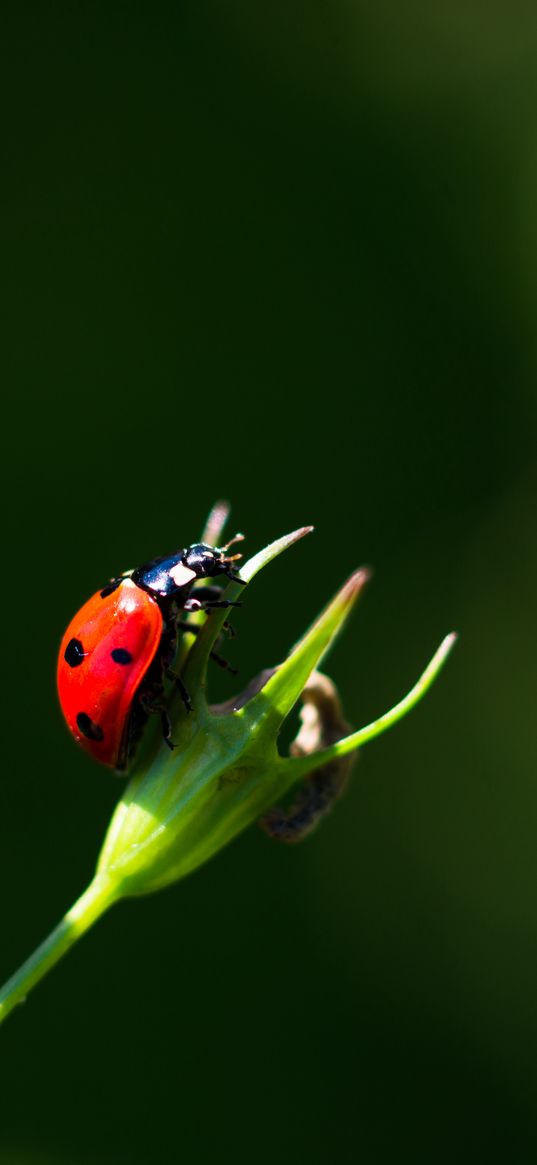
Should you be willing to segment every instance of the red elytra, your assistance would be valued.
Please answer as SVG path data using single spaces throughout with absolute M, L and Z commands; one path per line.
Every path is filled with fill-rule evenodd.
M 192 711 L 192 702 L 182 679 L 170 670 L 182 613 L 241 605 L 222 597 L 221 588 L 208 586 L 198 596 L 191 593 L 196 582 L 222 576 L 246 586 L 232 566 L 240 555 L 228 556 L 226 550 L 243 535 L 237 535 L 220 549 L 204 543 L 194 543 L 167 556 L 160 556 L 112 580 L 84 605 L 68 626 L 61 643 L 57 674 L 60 703 L 68 726 L 76 741 L 99 762 L 120 771 L 127 769 L 147 712 L 160 712 L 164 742 L 172 749 L 171 726 L 163 690 L 164 674 L 174 679 L 187 711 Z M 221 666 L 230 666 L 213 652 Z
M 70 623 L 63 637 L 58 660 L 57 681 L 60 703 L 68 726 L 76 741 L 101 764 L 120 770 L 126 766 L 130 720 L 135 698 L 158 652 L 164 625 L 161 610 L 153 598 L 126 577 L 111 593 L 104 596 L 99 591 L 87 601 Z

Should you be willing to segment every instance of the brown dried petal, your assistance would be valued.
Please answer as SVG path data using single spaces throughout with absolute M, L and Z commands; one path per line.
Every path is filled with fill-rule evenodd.
M 276 840 L 288 843 L 294 843 L 309 835 L 343 792 L 356 754 L 333 760 L 305 780 L 291 806 L 287 809 L 276 806 L 272 808 L 261 818 L 259 823 L 266 833 Z M 303 706 L 300 713 L 301 727 L 290 747 L 290 753 L 294 756 L 307 756 L 333 744 L 347 735 L 352 730 L 344 718 L 337 688 L 329 677 L 318 671 L 313 671 L 301 695 Z

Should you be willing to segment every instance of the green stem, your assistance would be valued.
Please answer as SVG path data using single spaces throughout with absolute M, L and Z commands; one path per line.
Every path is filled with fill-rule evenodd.
M 119 896 L 118 886 L 109 879 L 102 876 L 97 876 L 58 925 L 30 957 L 6 983 L 0 991 L 0 1024 L 18 1003 L 22 1003 L 31 990 Z
M 405 697 L 389 711 L 363 728 L 337 742 L 333 745 L 309 756 L 286 759 L 287 772 L 291 766 L 297 780 L 308 775 L 328 762 L 346 755 L 380 735 L 406 715 L 421 699 L 434 681 L 446 660 L 457 639 L 456 633 L 451 633 L 443 641 L 417 683 Z

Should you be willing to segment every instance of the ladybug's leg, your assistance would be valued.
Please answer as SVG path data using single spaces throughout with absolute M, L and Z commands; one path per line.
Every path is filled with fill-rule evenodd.
M 161 719 L 163 739 L 169 748 L 173 750 L 175 746 L 171 736 L 171 724 L 167 709 L 161 709 Z
M 178 673 L 174 671 L 171 665 L 175 656 L 177 643 L 176 624 L 171 622 L 165 634 L 165 638 L 161 652 L 162 667 L 166 676 L 174 681 L 180 693 L 184 705 L 187 711 L 191 712 L 193 708 L 192 702 L 187 689 L 182 679 Z
M 218 653 L 214 651 L 210 651 L 210 658 L 219 666 L 223 669 L 229 671 L 233 675 L 238 675 L 238 669 L 234 667 L 223 657 Z
M 228 570 L 223 571 L 224 575 L 231 581 L 239 584 L 245 586 L 247 585 L 247 580 L 243 579 L 235 572 L 231 569 L 226 569 Z
M 171 734 L 171 724 L 167 709 L 161 699 L 156 698 L 147 693 L 140 697 L 140 701 L 143 711 L 148 714 L 159 714 L 161 718 L 162 730 L 163 738 L 168 747 L 173 751 L 174 745 Z
M 179 630 L 196 635 L 200 633 L 201 629 L 200 625 L 191 623 L 186 621 L 179 621 L 176 625 Z M 227 633 L 231 639 L 236 637 L 236 632 L 234 626 L 226 620 L 222 627 L 222 631 Z
M 187 712 L 193 712 L 193 704 L 189 692 L 180 675 L 170 667 L 166 667 L 165 672 L 167 677 L 175 682 L 184 705 Z
M 221 599 L 224 593 L 224 588 L 217 585 L 206 585 L 200 582 L 199 584 L 194 584 L 191 593 L 192 597 L 197 598 L 199 597 L 201 601 L 207 600 L 217 600 Z M 244 580 L 233 580 L 235 581 L 239 581 L 245 585 Z
M 211 651 L 210 656 L 219 666 L 235 675 L 238 674 L 238 670 L 230 665 L 228 661 L 215 651 Z M 179 622 L 177 625 L 178 629 L 196 636 L 199 634 L 202 629 L 199 625 L 194 624 L 190 624 L 186 622 Z
M 240 607 L 242 603 L 224 599 L 218 600 L 208 600 L 204 601 L 191 597 L 184 601 L 182 609 L 188 612 L 194 612 L 205 611 L 210 612 L 211 609 L 218 608 Z
M 202 581 L 194 584 L 191 592 L 193 597 L 202 599 L 220 599 L 223 594 L 223 588 L 217 585 L 207 584 L 206 586 Z
M 232 607 L 242 607 L 242 601 L 235 601 L 227 600 L 223 599 L 218 601 L 210 601 L 203 605 L 203 609 L 210 612 L 210 609 L 215 608 L 220 608 L 222 609 Z

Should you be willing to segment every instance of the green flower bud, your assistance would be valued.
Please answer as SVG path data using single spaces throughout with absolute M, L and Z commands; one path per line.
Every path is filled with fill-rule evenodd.
M 264 827 L 275 834 L 273 806 L 294 786 L 316 774 L 328 774 L 337 792 L 344 782 L 350 754 L 401 718 L 418 701 L 436 676 L 455 640 L 453 634 L 445 639 L 417 685 L 395 708 L 362 730 L 347 735 L 331 681 L 310 679 L 350 614 L 368 578 L 368 572 L 360 569 L 348 580 L 280 666 L 263 671 L 237 699 L 212 708 L 205 697 L 208 660 L 227 616 L 225 610 L 211 613 L 195 636 L 184 635 L 181 675 L 191 696 L 193 712 L 187 712 L 177 691 L 169 692 L 168 703 L 174 746 L 173 752 L 152 731 L 147 734 L 130 778 L 109 825 L 93 882 L 52 934 L 0 992 L 0 1020 L 4 1018 L 72 944 L 113 903 L 123 897 L 150 893 L 178 880 L 209 859 L 251 823 L 263 818 Z M 303 727 L 290 756 L 281 756 L 277 744 L 281 726 L 303 693 L 317 711 Z M 311 530 L 308 526 L 278 540 L 250 559 L 241 569 L 241 579 L 249 585 L 258 571 Z M 216 543 L 226 511 L 214 510 L 208 533 Z M 236 599 L 246 588 L 232 582 L 226 590 L 226 598 Z

